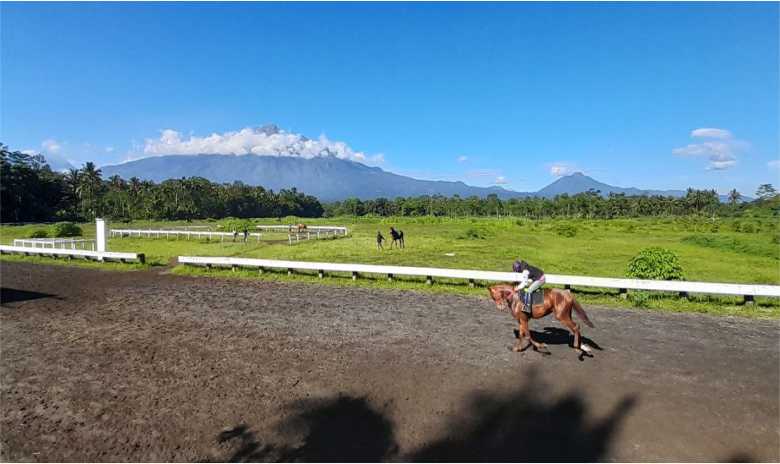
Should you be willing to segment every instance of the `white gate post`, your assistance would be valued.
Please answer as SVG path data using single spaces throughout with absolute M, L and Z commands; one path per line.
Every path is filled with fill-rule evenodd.
M 107 251 L 106 242 L 106 223 L 104 219 L 100 218 L 96 218 L 96 236 L 97 252 L 103 252 Z

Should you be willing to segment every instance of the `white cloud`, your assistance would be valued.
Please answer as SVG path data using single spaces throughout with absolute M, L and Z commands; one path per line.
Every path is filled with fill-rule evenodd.
M 38 151 L 31 149 L 24 149 L 26 150 L 21 150 L 21 153 L 31 156 L 37 155 L 38 153 Z
M 569 175 L 575 172 L 576 168 L 572 165 L 568 163 L 557 162 L 550 165 L 550 174 L 556 177 L 560 177 Z
M 109 147 L 105 147 L 105 152 L 110 153 L 112 153 L 114 151 L 114 147 L 108 146 Z
M 750 147 L 749 143 L 741 140 L 734 139 L 732 133 L 726 129 L 706 128 L 699 128 L 691 132 L 691 137 L 716 139 L 688 145 L 673 149 L 672 153 L 679 156 L 697 156 L 708 157 L 709 163 L 706 168 L 708 170 L 726 170 L 736 165 L 738 161 L 737 155 Z
M 767 166 L 772 169 L 780 169 L 780 159 L 778 160 L 772 160 L 767 163 Z
M 466 162 L 468 159 L 468 157 L 463 155 L 462 155 L 457 158 L 457 161 L 460 163 Z
M 706 138 L 729 139 L 733 137 L 732 133 L 728 130 L 715 128 L 699 128 L 693 130 L 690 135 L 692 137 Z
M 142 152 L 148 156 L 208 154 L 272 156 L 288 156 L 308 158 L 328 156 L 361 162 L 378 163 L 384 162 L 384 154 L 369 156 L 362 152 L 356 151 L 343 142 L 329 140 L 324 134 L 317 139 L 310 139 L 300 134 L 286 132 L 273 125 L 257 128 L 245 128 L 237 132 L 215 133 L 205 137 L 190 136 L 182 137 L 181 133 L 171 129 L 161 131 L 160 139 L 147 139 Z
M 61 149 L 61 144 L 53 139 L 46 139 L 41 144 L 44 152 L 52 154 L 57 154 Z
M 499 185 L 504 185 L 509 183 L 505 177 L 503 176 L 499 176 L 495 178 L 494 184 Z

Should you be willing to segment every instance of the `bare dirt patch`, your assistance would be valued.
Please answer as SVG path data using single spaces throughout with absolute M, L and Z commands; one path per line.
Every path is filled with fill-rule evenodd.
M 592 359 L 579 360 L 557 322 L 547 319 L 531 326 L 551 347 L 552 355 L 510 353 L 514 325 L 485 298 L 287 283 L 183 277 L 153 271 L 125 273 L 3 262 L 0 340 L 0 459 L 13 461 L 350 460 L 618 460 L 780 460 L 780 329 L 779 322 L 586 307 L 596 327 L 583 333 L 598 349 Z

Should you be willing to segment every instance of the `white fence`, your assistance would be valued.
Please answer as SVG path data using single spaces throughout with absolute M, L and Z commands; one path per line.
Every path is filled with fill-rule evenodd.
M 94 259 L 100 261 L 118 261 L 123 262 L 130 261 L 145 262 L 145 255 L 141 253 L 111 252 L 105 252 L 86 250 L 51 248 L 29 247 L 18 246 L 0 245 L 0 254 L 13 254 L 36 255 L 56 257 Z
M 32 239 L 14 239 L 13 246 L 40 248 L 76 249 L 89 249 L 94 251 L 96 247 L 96 243 L 94 239 L 81 239 L 59 238 L 36 238 Z
M 336 235 L 347 235 L 348 231 L 348 227 L 336 226 L 307 226 L 303 231 L 309 230 L 307 231 L 326 233 L 330 233 Z M 296 231 L 298 230 L 296 225 L 257 225 L 256 228 L 263 231 L 274 232 L 285 232 Z
M 298 229 L 296 225 L 259 225 L 255 228 L 267 232 L 288 233 L 288 241 L 290 245 L 297 243 L 303 240 L 319 239 L 332 237 L 336 238 L 340 236 L 345 236 L 349 233 L 347 227 L 335 226 L 307 226 L 304 228 Z
M 156 238 L 185 237 L 189 240 L 192 236 L 197 239 L 205 237 L 209 239 L 216 237 L 223 241 L 227 237 L 231 238 L 236 237 L 243 239 L 243 234 L 239 232 L 237 236 L 232 232 L 205 231 L 183 230 L 137 229 L 110 229 L 110 237 L 139 237 Z M 254 232 L 247 235 L 254 237 L 259 241 L 262 234 Z
M 352 273 L 352 278 L 356 279 L 359 273 L 387 275 L 390 280 L 396 275 L 415 276 L 424 276 L 429 284 L 433 283 L 433 277 L 465 279 L 473 286 L 476 281 L 488 281 L 515 282 L 520 280 L 520 274 L 512 272 L 502 272 L 437 268 L 394 266 L 357 264 L 290 261 L 223 257 L 200 257 L 178 256 L 178 262 L 182 264 L 214 266 L 238 267 L 287 269 L 291 273 L 294 269 L 318 271 L 319 276 L 323 278 L 325 271 Z M 746 301 L 752 301 L 754 296 L 780 297 L 780 286 L 772 285 L 765 285 L 649 280 L 572 276 L 546 274 L 546 283 L 551 284 L 584 287 L 615 288 L 624 294 L 628 289 L 657 291 L 678 292 L 682 294 L 697 293 L 745 296 Z

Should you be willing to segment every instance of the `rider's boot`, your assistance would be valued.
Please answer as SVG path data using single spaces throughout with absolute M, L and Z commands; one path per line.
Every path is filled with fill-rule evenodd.
M 532 312 L 532 308 L 531 293 L 524 290 L 523 295 L 524 307 L 524 311 L 530 314 Z

